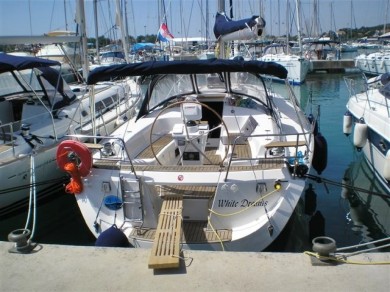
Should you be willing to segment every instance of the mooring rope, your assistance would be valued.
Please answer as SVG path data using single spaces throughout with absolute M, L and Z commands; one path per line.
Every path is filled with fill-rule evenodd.
M 31 217 L 31 212 L 33 212 L 32 219 L 32 229 L 30 239 L 30 241 L 33 237 L 35 232 L 36 220 L 36 197 L 35 176 L 35 164 L 34 155 L 33 153 L 30 157 L 30 185 L 31 185 L 29 198 L 29 202 L 28 213 L 25 226 L 25 230 L 26 228 L 27 230 L 30 223 Z
M 47 184 L 51 184 L 64 183 L 70 180 L 68 176 L 63 176 L 63 177 L 56 179 L 47 180 L 43 181 L 36 183 L 38 182 L 31 183 L 31 180 L 29 184 L 21 185 L 16 187 L 6 188 L 8 189 L 3 189 L 0 191 L 0 195 L 2 194 L 9 193 L 17 191 L 26 189 L 30 189 L 33 187 L 41 186 Z
M 334 181 L 318 176 L 307 174 L 306 173 L 305 177 L 313 180 L 317 182 L 318 183 L 323 183 L 326 188 L 326 184 L 342 187 L 347 188 L 354 191 L 362 192 L 373 195 L 379 196 L 385 198 L 390 198 L 390 196 L 385 194 L 369 190 L 357 187 L 352 186 L 348 184 L 343 183 Z

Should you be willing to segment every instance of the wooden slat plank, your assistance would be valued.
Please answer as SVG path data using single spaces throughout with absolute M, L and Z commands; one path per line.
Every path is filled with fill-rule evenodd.
M 12 149 L 12 146 L 6 145 L 0 145 L 0 153 L 3 152 L 4 152 L 10 149 L 11 147 Z
M 87 148 L 91 149 L 95 149 L 99 150 L 103 148 L 103 145 L 94 143 L 85 143 L 83 144 L 87 146 Z
M 162 206 L 158 222 L 157 228 L 148 266 L 153 269 L 172 268 L 179 268 L 180 239 L 182 230 L 182 212 L 183 202 L 181 197 L 177 196 L 167 196 L 164 200 Z
M 155 154 L 159 153 L 162 149 L 170 143 L 173 139 L 171 135 L 165 135 L 161 137 L 153 143 L 153 149 L 155 152 Z M 137 157 L 137 158 L 141 159 L 154 158 L 152 149 L 150 145 L 142 151 Z
M 291 147 L 302 146 L 306 145 L 306 142 L 304 141 L 274 141 L 265 145 L 265 148 L 283 147 Z
M 206 229 L 208 223 L 203 221 L 199 222 L 190 222 L 183 221 L 183 235 L 184 235 L 181 239 L 181 243 L 185 243 L 189 244 L 194 243 L 198 244 L 201 243 L 212 243 L 216 242 L 219 243 L 220 241 L 225 242 L 232 240 L 232 230 L 221 229 L 215 231 L 218 232 L 219 238 L 215 236 L 214 230 Z M 156 233 L 156 229 L 141 229 L 141 232 L 137 232 L 137 230 L 133 230 L 130 235 L 130 237 L 139 240 L 154 241 Z

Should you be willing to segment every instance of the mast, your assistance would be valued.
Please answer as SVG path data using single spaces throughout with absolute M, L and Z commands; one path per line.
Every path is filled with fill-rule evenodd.
M 84 0 L 77 0 L 76 20 L 80 27 L 81 45 L 82 62 L 83 76 L 84 80 L 87 80 L 88 75 L 89 71 L 88 61 L 87 42 L 87 35 L 86 30 L 85 15 L 84 4 Z
M 122 17 L 122 11 L 120 5 L 120 0 L 116 0 L 116 17 L 117 25 L 120 27 L 121 33 L 122 46 L 124 51 L 126 63 L 130 63 L 129 57 L 128 48 L 126 37 L 126 32 L 124 28 Z
M 225 50 L 224 41 L 223 43 L 221 36 L 218 41 L 219 51 L 219 58 L 225 58 Z M 225 12 L 225 0 L 219 0 L 218 3 L 218 12 Z
M 290 16 L 290 5 L 289 0 L 287 0 L 286 3 L 286 53 L 289 54 L 290 54 L 290 50 L 289 41 L 290 41 L 289 36 Z M 279 34 L 280 36 L 280 31 Z
M 64 1 L 64 10 L 65 24 L 65 30 L 68 31 L 67 15 L 66 3 L 65 0 Z
M 94 0 L 93 3 L 94 15 L 95 31 L 95 35 L 96 41 L 95 39 L 96 56 L 98 64 L 100 64 L 100 60 L 99 45 L 98 25 L 97 12 L 97 0 Z
M 385 19 L 384 21 L 383 34 L 387 33 L 386 32 L 386 26 L 388 14 L 389 4 L 389 0 L 387 2 L 385 14 Z
M 207 49 L 209 49 L 209 42 L 210 38 L 209 31 L 209 0 L 206 0 L 206 37 Z
M 300 50 L 300 55 L 302 55 L 302 40 L 301 35 L 300 18 L 300 1 L 298 0 L 296 0 L 296 4 L 297 18 L 297 26 L 298 38 L 298 42 Z

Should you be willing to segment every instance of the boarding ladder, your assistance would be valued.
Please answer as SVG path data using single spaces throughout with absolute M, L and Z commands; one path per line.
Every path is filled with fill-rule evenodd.
M 143 223 L 143 211 L 142 204 L 141 187 L 139 179 L 133 180 L 128 180 L 121 176 L 120 178 L 120 182 L 122 197 L 124 205 L 124 214 L 126 221 Z

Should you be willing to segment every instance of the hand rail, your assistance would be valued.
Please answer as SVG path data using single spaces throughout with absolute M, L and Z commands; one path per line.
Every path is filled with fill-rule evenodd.
M 96 139 L 101 140 L 105 139 L 116 140 L 120 142 L 120 144 L 123 148 L 129 161 L 131 166 L 131 170 L 138 179 L 138 177 L 136 173 L 135 168 L 126 147 L 126 145 L 123 139 L 123 138 L 111 136 L 105 136 L 89 135 L 73 134 L 71 135 L 66 135 L 65 137 L 81 139 Z
M 13 126 L 14 122 L 9 122 L 11 123 L 1 124 L 0 123 L 0 128 L 4 137 L 3 136 L 4 145 L 12 146 L 13 156 L 15 156 L 15 148 L 16 144 L 15 143 L 15 139 L 13 139 L 14 135 L 14 128 Z M 6 136 L 9 135 L 10 135 L 10 143 L 11 144 L 7 143 Z M 7 127 L 9 127 L 9 132 L 6 132 L 5 129 Z
M 281 147 L 295 147 L 297 150 L 299 146 L 304 146 L 305 144 L 307 148 L 309 146 L 306 138 L 305 136 L 305 141 L 300 141 L 299 138 L 302 135 L 306 136 L 307 135 L 312 135 L 310 134 L 312 133 L 309 132 L 305 133 L 283 134 L 261 134 L 245 136 L 237 136 L 234 140 L 232 148 L 232 153 L 234 153 L 237 141 L 241 138 L 260 137 L 278 137 L 295 136 L 297 137 L 296 142 L 291 144 L 291 146 L 290 145 L 282 146 Z M 231 155 L 229 159 L 228 165 L 226 169 L 226 174 L 224 179 L 225 183 L 227 180 L 231 165 L 231 163 L 233 160 L 233 155 Z M 236 161 L 239 160 L 256 160 L 259 158 L 244 158 L 240 159 L 235 159 Z M 295 156 L 291 156 L 297 160 L 298 158 L 298 151 L 296 151 Z M 297 166 L 294 166 L 294 175 L 295 173 L 295 167 Z M 264 159 L 272 159 L 270 158 L 264 157 L 266 158 Z M 288 142 L 286 141 L 279 141 L 282 142 Z M 301 142 L 305 143 L 302 145 Z

